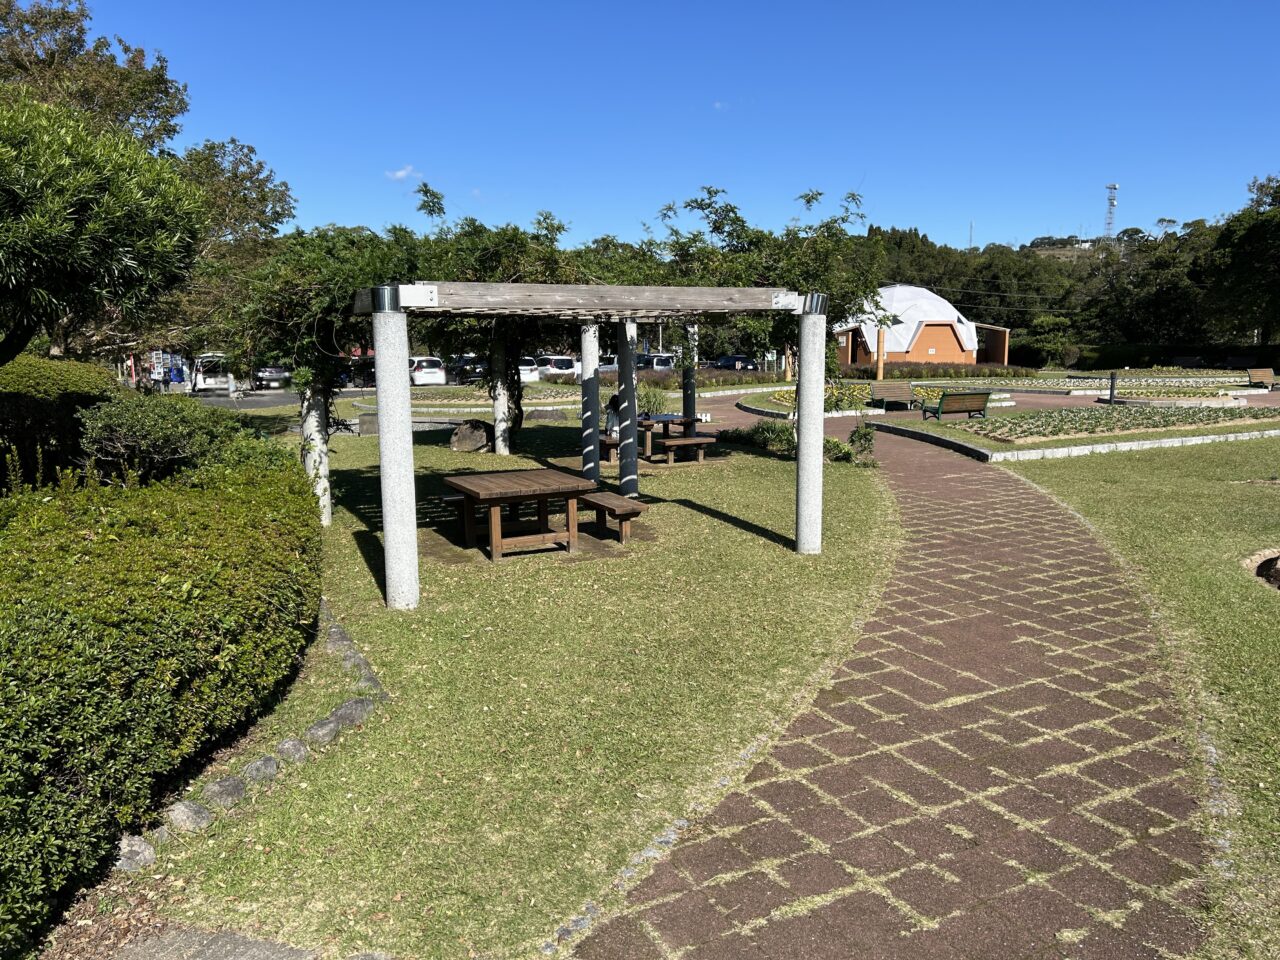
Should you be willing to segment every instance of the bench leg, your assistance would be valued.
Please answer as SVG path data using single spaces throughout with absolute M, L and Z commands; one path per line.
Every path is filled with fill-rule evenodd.
M 674 448 L 668 448 L 666 452 L 666 463 L 669 465 L 673 465 L 675 461 L 675 452 Z
M 577 515 L 578 500 L 576 496 L 569 496 L 566 500 L 567 528 L 568 539 L 567 544 L 567 549 L 570 554 L 575 552 L 578 544 Z
M 626 545 L 629 541 L 631 520 L 625 518 L 620 520 L 619 525 L 619 541 L 621 545 Z
M 703 463 L 705 450 L 701 445 L 696 448 L 696 461 L 699 463 Z
M 496 563 L 502 559 L 503 551 L 502 526 L 502 512 L 501 505 L 494 504 L 489 507 L 488 523 L 491 560 Z
M 549 528 L 549 515 L 548 500 L 545 498 L 537 500 L 539 528 L 540 532 L 546 532 Z

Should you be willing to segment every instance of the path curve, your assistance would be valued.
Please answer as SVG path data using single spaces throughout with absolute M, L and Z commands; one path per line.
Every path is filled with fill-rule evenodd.
M 854 654 L 739 788 L 689 831 L 652 875 L 629 892 L 625 907 L 577 946 L 580 960 L 844 958 L 934 960 L 1027 958 L 1132 959 L 1185 956 L 1199 944 L 1204 847 L 1191 822 L 1197 807 L 1176 705 L 1155 655 L 1156 633 L 1141 604 L 1091 532 L 1076 516 L 1006 471 L 905 439 L 880 435 L 876 449 L 900 509 L 907 539 L 879 609 L 864 629 Z

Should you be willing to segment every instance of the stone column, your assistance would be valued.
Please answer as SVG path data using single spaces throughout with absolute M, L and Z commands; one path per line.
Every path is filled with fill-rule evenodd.
M 581 390 L 581 441 L 582 471 L 584 478 L 597 482 L 600 478 L 600 411 L 599 388 L 599 325 L 593 322 L 581 325 L 580 349 L 581 361 L 580 386 Z
M 412 428 L 410 405 L 409 351 L 406 314 L 399 307 L 398 287 L 393 286 L 373 288 L 373 322 L 384 552 L 387 607 L 394 609 L 416 609 L 419 599 L 419 579 L 415 483 Z
M 802 554 L 821 554 L 822 535 L 824 401 L 826 346 L 826 321 L 827 295 L 812 293 L 805 298 L 799 322 L 799 374 L 796 392 L 797 473 L 796 550 Z
M 636 321 L 622 321 L 617 324 L 617 344 L 618 378 L 620 407 L 619 414 L 619 485 L 622 495 L 632 497 L 638 496 L 638 468 L 636 375 L 635 356 L 637 334 Z
M 696 373 L 698 358 L 698 324 L 685 324 L 686 342 L 685 360 L 682 375 L 682 397 L 683 401 L 682 416 L 696 419 L 697 415 Z M 687 433 L 691 435 L 696 432 L 696 423 L 687 429 Z

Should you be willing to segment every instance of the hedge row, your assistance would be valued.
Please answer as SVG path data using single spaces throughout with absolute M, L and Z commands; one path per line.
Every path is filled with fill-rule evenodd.
M 82 429 L 77 412 L 122 392 L 111 373 L 103 367 L 71 361 L 42 359 L 26 355 L 21 355 L 0 368 L 0 450 L 7 448 L 16 454 L 22 481 L 28 485 L 52 480 L 58 470 L 74 465 L 80 453 Z M 7 485 L 7 458 L 0 457 L 0 490 Z
M 985 363 L 960 365 L 896 362 L 885 362 L 884 375 L 886 379 L 928 380 L 962 378 L 983 378 L 1034 377 L 1038 371 L 1034 368 Z M 874 380 L 876 375 L 876 368 L 874 364 L 848 366 L 842 370 L 845 378 Z
M 218 457 L 167 482 L 143 486 L 63 485 L 9 497 L 0 513 L 0 957 L 16 956 L 29 947 L 65 896 L 110 855 L 119 832 L 146 820 L 183 766 L 255 715 L 287 676 L 313 630 L 319 602 L 319 530 L 313 496 L 303 472 L 286 450 L 241 436 L 220 449 Z

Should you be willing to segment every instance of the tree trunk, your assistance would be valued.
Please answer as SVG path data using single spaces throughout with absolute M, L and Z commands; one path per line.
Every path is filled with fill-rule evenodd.
M 328 429 L 328 391 L 313 384 L 304 392 L 302 400 L 302 453 L 304 468 L 312 483 L 319 505 L 322 526 L 330 526 L 332 518 L 332 504 L 329 474 Z
M 510 431 L 511 412 L 507 371 L 506 342 L 500 337 L 494 340 L 491 350 L 490 361 L 491 395 L 493 403 L 494 427 L 494 454 L 505 455 L 510 453 Z

